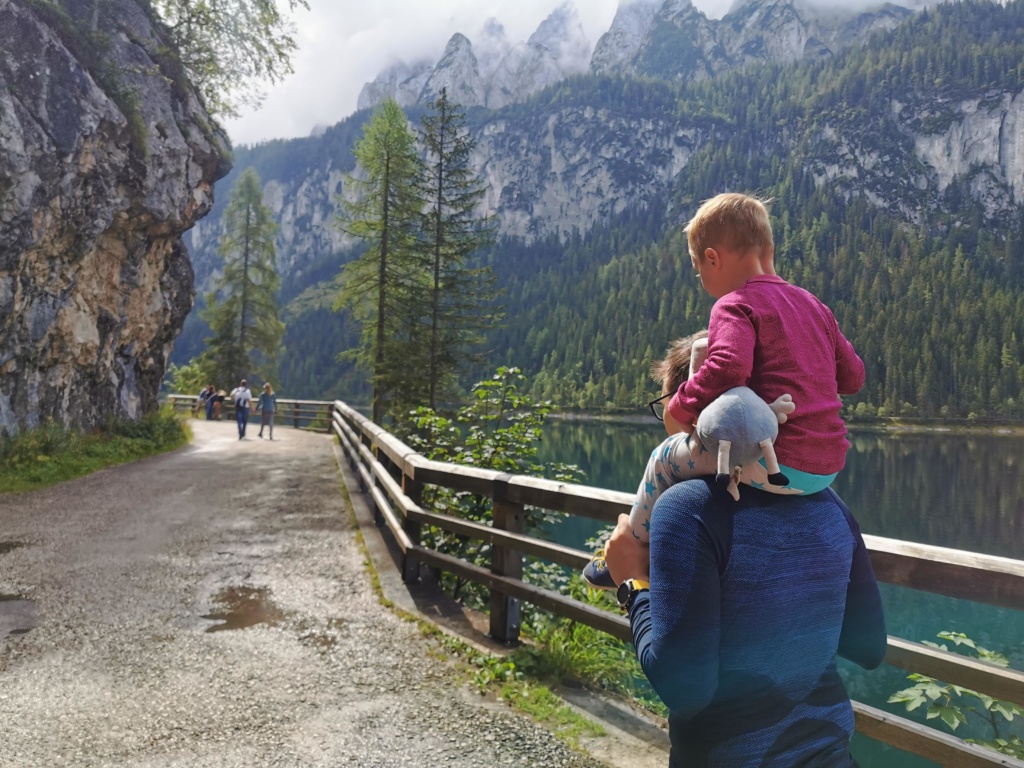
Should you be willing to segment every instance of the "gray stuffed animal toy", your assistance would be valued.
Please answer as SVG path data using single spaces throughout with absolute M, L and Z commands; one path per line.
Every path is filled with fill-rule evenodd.
M 748 387 L 737 387 L 726 391 L 700 413 L 691 439 L 697 439 L 691 450 L 699 451 L 702 444 L 709 451 L 717 453 L 718 460 L 716 481 L 726 489 L 735 500 L 739 500 L 739 481 L 743 467 L 764 457 L 769 481 L 773 486 L 787 486 L 790 480 L 781 472 L 773 447 L 780 426 L 795 409 L 791 395 L 783 395 L 770 405 Z M 690 375 L 694 374 L 707 356 L 707 339 L 696 341 L 692 349 Z

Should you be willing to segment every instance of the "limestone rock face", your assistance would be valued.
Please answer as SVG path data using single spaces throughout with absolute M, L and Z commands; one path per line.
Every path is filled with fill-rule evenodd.
M 481 77 L 478 64 L 471 42 L 463 34 L 457 33 L 449 40 L 443 55 L 426 82 L 421 97 L 427 101 L 432 101 L 443 89 L 447 89 L 448 95 L 453 102 L 466 106 L 482 105 L 485 100 L 486 85 Z
M 599 39 L 591 60 L 590 72 L 601 74 L 618 73 L 688 81 L 698 81 L 754 63 L 791 63 L 802 59 L 833 55 L 841 49 L 862 41 L 875 30 L 891 29 L 913 13 L 909 8 L 887 4 L 868 9 L 840 8 L 798 0 L 740 0 L 721 20 L 710 20 L 688 0 L 636 0 L 630 3 L 621 3 L 609 31 Z
M 761 0 L 738 4 L 723 20 L 722 39 L 733 66 L 739 67 L 762 61 L 785 63 L 835 54 L 842 49 L 862 41 L 875 31 L 892 29 L 915 13 L 910 8 L 888 4 L 861 10 L 839 7 L 827 8 L 798 0 Z
M 364 85 L 357 100 L 357 109 L 361 110 L 375 106 L 389 97 L 394 100 L 403 108 L 417 103 L 424 86 L 432 71 L 432 65 L 428 62 L 419 62 L 412 65 L 397 62 L 383 71 L 376 79 Z
M 956 179 L 969 179 L 973 196 L 983 202 L 989 215 L 1004 211 L 1010 211 L 1024 202 L 1024 90 L 1015 94 L 992 92 L 982 97 L 964 100 L 949 105 L 952 115 L 946 126 L 936 126 L 935 132 L 913 134 L 915 156 L 934 171 L 938 190 L 943 191 Z M 900 110 L 902 117 L 916 124 L 923 116 L 924 108 Z
M 459 32 L 453 35 L 437 64 L 422 63 L 410 66 L 399 62 L 386 69 L 374 80 L 364 85 L 358 100 L 358 109 L 373 107 L 389 97 L 395 99 L 400 106 L 433 103 L 442 88 L 447 88 L 449 98 L 464 107 L 483 106 L 494 109 L 522 100 L 548 86 L 560 82 L 569 76 L 586 72 L 590 64 L 591 45 L 586 36 L 576 5 L 570 0 L 557 7 L 539 26 L 526 42 L 511 44 L 502 25 L 495 19 L 488 20 L 475 43 Z
M 581 74 L 587 71 L 591 51 L 576 6 L 566 2 L 545 19 L 525 44 L 514 46 L 500 61 L 490 83 L 486 103 L 489 108 L 495 109 L 525 98 L 574 74 Z
M 598 41 L 591 60 L 591 71 L 596 74 L 604 74 L 629 71 L 630 63 L 636 57 L 655 24 L 655 18 L 662 4 L 662 0 L 638 0 L 627 4 L 620 3 L 610 28 Z
M 0 437 L 51 419 L 80 428 L 91 428 L 113 417 L 135 419 L 154 407 L 171 346 L 194 302 L 193 270 L 180 236 L 211 208 L 214 181 L 227 173 L 228 140 L 206 113 L 199 98 L 167 57 L 165 40 L 146 10 L 134 0 L 107 0 L 93 16 L 93 2 L 63 2 L 63 12 L 46 16 L 23 0 L 0 0 L 0 407 Z
M 952 183 L 958 184 L 970 198 L 982 204 L 987 217 L 1006 223 L 1015 216 L 1024 200 L 1024 90 L 994 91 L 969 99 L 951 99 L 932 93 L 921 93 L 903 102 L 892 100 L 891 119 L 865 130 L 864 125 L 831 118 L 823 122 L 819 135 L 808 149 L 813 158 L 807 165 L 817 184 L 827 184 L 853 195 L 863 195 L 875 204 L 898 212 L 909 221 L 920 222 L 925 211 L 949 208 L 942 197 Z
M 480 208 L 495 217 L 501 235 L 531 240 L 556 234 L 567 239 L 574 230 L 584 233 L 632 206 L 643 205 L 663 197 L 695 152 L 709 140 L 707 126 L 648 116 L 642 109 L 564 107 L 521 120 L 496 113 L 471 131 L 476 147 L 470 162 L 488 190 Z M 359 242 L 338 227 L 339 199 L 352 200 L 357 193 L 350 181 L 351 168 L 340 168 L 328 152 L 321 152 L 324 162 L 278 178 L 264 178 L 263 198 L 280 226 L 276 237 L 277 263 L 281 274 L 300 279 L 325 259 L 354 248 Z M 212 216 L 196 225 L 186 236 L 195 254 L 199 286 L 206 290 L 215 268 L 217 243 L 223 234 L 222 221 Z

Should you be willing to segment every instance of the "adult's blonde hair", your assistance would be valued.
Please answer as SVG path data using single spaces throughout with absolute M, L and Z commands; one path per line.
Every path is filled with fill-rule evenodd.
M 774 252 L 773 236 L 767 206 L 771 202 L 740 193 L 722 193 L 704 202 L 684 229 L 688 237 L 690 255 L 702 262 L 706 248 L 727 248 L 744 252 L 754 249 Z

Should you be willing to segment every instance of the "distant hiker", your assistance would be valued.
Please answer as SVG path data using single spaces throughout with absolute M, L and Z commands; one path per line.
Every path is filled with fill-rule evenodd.
M 227 396 L 226 390 L 218 390 L 208 401 L 208 408 L 210 407 L 210 403 L 212 403 L 212 416 L 213 420 L 221 420 L 221 414 L 222 404 Z
M 245 379 L 242 379 L 239 386 L 232 390 L 230 396 L 234 404 L 239 435 L 239 440 L 245 439 L 246 428 L 252 399 L 252 394 Z
M 205 417 L 208 421 L 213 419 L 214 399 L 216 391 L 212 384 L 209 384 L 200 392 L 197 404 L 197 416 L 200 409 L 205 409 Z
M 261 415 L 261 423 L 259 436 L 262 440 L 264 427 L 269 427 L 269 439 L 273 441 L 273 430 L 277 396 L 269 382 L 263 384 L 265 385 L 256 405 L 256 409 Z

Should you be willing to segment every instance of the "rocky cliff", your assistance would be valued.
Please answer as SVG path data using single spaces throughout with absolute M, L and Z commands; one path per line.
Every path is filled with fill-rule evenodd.
M 471 161 L 488 189 L 481 206 L 496 217 L 501 234 L 530 241 L 556 232 L 567 238 L 575 229 L 583 234 L 631 206 L 641 206 L 664 197 L 695 151 L 710 138 L 706 122 L 679 121 L 669 114 L 651 114 L 645 105 L 614 104 L 594 107 L 559 106 L 537 112 L 497 111 L 470 126 L 477 145 Z M 274 162 L 275 173 L 261 162 L 272 157 L 273 148 L 258 147 L 239 155 L 259 171 L 264 183 L 264 199 L 280 226 L 276 240 L 278 266 L 282 274 L 297 279 L 324 258 L 343 253 L 359 243 L 338 228 L 339 199 L 351 196 L 350 166 L 341 162 L 330 136 L 304 139 L 317 161 L 282 172 L 283 164 Z M 223 231 L 217 212 L 187 234 L 196 259 L 199 286 L 205 290 L 207 277 L 217 270 L 216 248 Z
M 600 74 L 616 73 L 688 81 L 698 81 L 755 63 L 788 63 L 835 54 L 848 46 L 865 41 L 874 31 L 891 29 L 912 15 L 913 11 L 901 5 L 882 3 L 859 10 L 816 5 L 798 0 L 747 0 L 735 4 L 721 20 L 710 20 L 688 0 L 638 0 L 620 6 L 608 32 L 599 39 L 591 60 L 591 71 Z
M 592 47 L 585 34 L 576 5 L 571 0 L 557 7 L 539 26 L 526 42 L 511 44 L 501 24 L 495 18 L 488 21 L 474 43 L 460 32 L 452 36 L 439 60 L 434 64 L 420 62 L 413 65 L 397 62 L 380 73 L 376 79 L 365 84 L 358 99 L 358 109 L 374 107 L 388 97 L 395 99 L 401 106 L 432 103 L 442 88 L 447 88 L 450 97 L 465 107 L 478 106 L 498 108 L 523 99 L 570 76 L 587 72 Z
M 0 0 L 0 251 L 0 436 L 53 419 L 78 428 L 91 428 L 111 417 L 136 418 L 154 407 L 172 344 L 194 302 L 193 271 L 181 235 L 212 207 L 213 182 L 227 172 L 228 143 L 167 51 L 168 42 L 145 4 L 130 0 L 63 2 L 58 6 L 21 0 Z
M 482 207 L 497 218 L 500 234 L 529 242 L 555 233 L 567 238 L 574 230 L 584 234 L 630 207 L 665 206 L 669 192 L 678 183 L 691 158 L 711 141 L 721 143 L 746 128 L 673 111 L 673 96 L 667 92 L 658 103 L 611 101 L 593 106 L 556 103 L 480 114 L 470 127 L 477 145 L 472 162 L 488 188 Z M 969 181 L 969 196 L 981 202 L 989 218 L 1024 206 L 1024 93 L 1017 89 L 964 100 L 943 99 L 936 94 L 919 94 L 907 102 L 892 101 L 886 113 L 867 120 L 841 102 L 834 110 L 799 118 L 807 133 L 789 128 L 763 140 L 762 154 L 793 158 L 819 184 L 835 185 L 851 196 L 862 195 L 916 223 L 922 211 L 944 209 L 943 194 L 952 181 Z M 347 195 L 351 167 L 340 163 L 340 151 L 329 137 L 295 140 L 310 145 L 307 155 L 323 159 L 294 165 L 284 174 L 275 147 L 256 147 L 244 156 L 260 171 L 265 185 L 265 200 L 280 224 L 277 240 L 278 264 L 282 274 L 301 279 L 310 267 L 357 244 L 337 227 L 338 197 Z M 202 285 L 217 263 L 216 247 L 223 230 L 215 214 L 189 233 Z
M 431 103 L 443 86 L 464 106 L 484 106 L 494 109 L 523 100 L 546 87 L 583 72 L 696 82 L 755 63 L 786 63 L 832 55 L 865 39 L 875 31 L 891 29 L 912 15 L 908 0 L 899 5 L 877 2 L 863 9 L 828 7 L 803 0 L 739 0 L 722 19 L 710 19 L 689 0 L 633 0 L 621 2 L 611 25 L 592 50 L 572 0 L 557 7 L 525 43 L 510 44 L 500 23 L 492 19 L 473 40 L 462 34 L 454 34 L 437 63 L 421 62 L 411 65 L 397 61 L 364 86 L 358 100 L 358 109 L 371 108 L 390 96 L 402 106 Z
M 945 216 L 954 225 L 963 210 L 978 203 L 982 219 L 1000 227 L 1024 207 L 1024 93 L 1011 55 L 1007 77 L 992 75 L 983 80 L 967 65 L 961 79 L 948 64 L 942 89 L 924 65 L 918 81 L 907 55 L 893 53 L 897 43 L 890 33 L 838 57 L 792 64 L 774 74 L 765 69 L 758 84 L 749 88 L 733 77 L 722 80 L 736 95 L 708 108 L 709 93 L 722 96 L 715 85 L 661 83 L 618 76 L 578 78 L 570 86 L 497 110 L 471 110 L 468 125 L 477 146 L 472 162 L 488 187 L 482 209 L 495 216 L 501 234 L 529 243 L 557 234 L 564 242 L 575 231 L 583 235 L 632 208 L 672 214 L 676 192 L 690 175 L 710 172 L 730 152 L 767 159 L 820 187 L 835 188 L 848 199 L 862 197 L 916 225 Z M 367 116 L 361 113 L 333 127 L 324 135 L 239 150 L 239 166 L 253 165 L 265 183 L 265 199 L 281 225 L 277 240 L 278 263 L 285 280 L 300 288 L 335 276 L 337 264 L 357 245 L 337 227 L 338 197 L 349 194 L 348 177 L 355 167 L 351 152 Z M 216 213 L 190 233 L 200 285 L 217 269 L 216 246 L 222 230 Z M 633 5 L 633 27 L 644 27 L 651 9 L 685 15 L 693 11 L 687 0 L 657 0 Z M 881 57 L 894 57 L 887 75 L 848 77 Z M 802 95 L 796 84 L 775 93 L 766 78 L 818 84 Z M 732 11 L 754 19 L 758 11 L 748 2 Z M 760 0 L 763 19 L 777 0 Z M 907 23 L 926 29 L 919 15 Z M 477 72 L 490 71 L 477 60 Z

